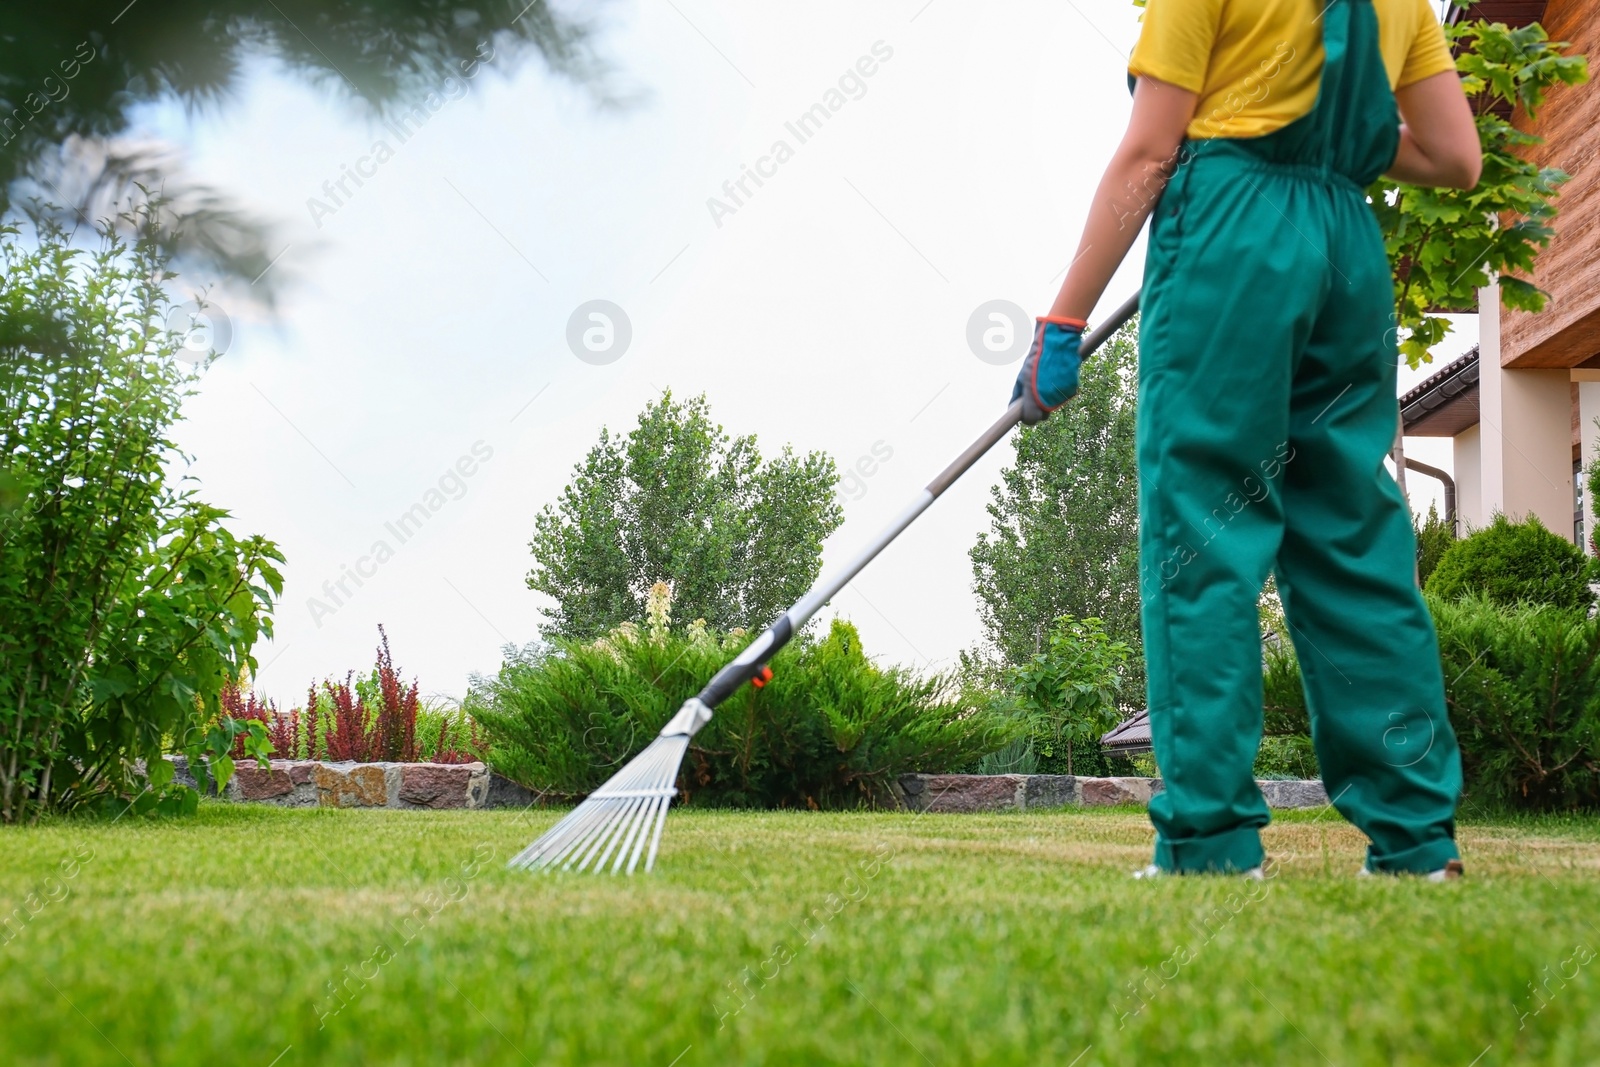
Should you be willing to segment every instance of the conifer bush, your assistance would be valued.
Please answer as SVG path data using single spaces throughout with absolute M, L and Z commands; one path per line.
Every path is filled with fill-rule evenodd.
M 824 638 L 800 635 L 771 661 L 775 677 L 761 689 L 750 687 L 726 701 L 692 742 L 678 782 L 684 799 L 697 804 L 759 808 L 840 808 L 887 801 L 889 784 L 901 773 L 961 768 L 1010 740 L 1011 722 L 965 692 L 951 675 L 918 676 L 902 668 L 877 665 L 866 657 L 853 625 L 835 620 Z M 512 652 L 495 677 L 476 679 L 464 708 L 485 730 L 494 769 L 554 801 L 572 800 L 595 789 L 652 741 L 666 722 L 749 638 L 740 630 L 719 636 L 699 621 L 678 629 L 670 626 L 670 592 L 660 583 L 652 594 L 645 627 L 626 622 L 595 642 L 565 641 Z
M 1489 525 L 1450 545 L 1440 556 L 1425 584 L 1428 594 L 1450 601 L 1477 594 L 1503 606 L 1542 604 L 1562 608 L 1588 608 L 1595 599 L 1588 585 L 1592 575 L 1588 560 L 1577 546 L 1545 528 L 1535 515 L 1516 523 L 1497 513 Z
M 1439 639 L 1448 715 L 1460 744 L 1467 798 L 1496 806 L 1542 810 L 1600 810 L 1600 623 L 1582 611 L 1529 603 L 1507 607 L 1480 595 L 1454 601 L 1428 596 Z M 1294 650 L 1285 644 L 1268 650 L 1265 667 L 1267 733 L 1288 740 L 1310 732 Z

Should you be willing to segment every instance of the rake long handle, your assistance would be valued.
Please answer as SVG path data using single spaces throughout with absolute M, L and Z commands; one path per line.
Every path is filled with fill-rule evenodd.
M 849 561 L 821 581 L 712 678 L 695 699 L 702 707 L 700 716 L 691 713 L 681 725 L 689 728 L 678 731 L 669 723 L 668 731 L 692 733 L 710 717 L 708 712 L 761 672 L 767 660 L 790 640 L 822 606 L 828 602 L 922 514 L 939 496 L 1020 422 L 1022 405 L 1020 399 L 926 486 L 904 511 Z M 1106 321 L 1085 336 L 1079 349 L 1085 360 L 1139 311 L 1140 293 L 1133 294 Z

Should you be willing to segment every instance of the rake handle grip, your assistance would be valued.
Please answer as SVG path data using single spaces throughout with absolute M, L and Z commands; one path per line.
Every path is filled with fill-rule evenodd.
M 734 660 L 721 669 L 695 698 L 709 712 L 760 673 L 770 657 L 787 644 L 809 619 L 850 581 L 959 478 L 1021 421 L 1022 401 L 1018 400 L 924 488 L 918 497 L 865 548 L 827 579 L 819 583 L 740 653 Z M 1136 292 L 1099 326 L 1085 335 L 1080 346 L 1080 358 L 1087 359 L 1134 316 L 1140 307 L 1141 294 Z

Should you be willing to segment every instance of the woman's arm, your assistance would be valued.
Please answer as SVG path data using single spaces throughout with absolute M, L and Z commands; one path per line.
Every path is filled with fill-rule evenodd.
M 1416 185 L 1470 189 L 1477 184 L 1482 168 L 1481 146 L 1471 110 L 1456 72 L 1442 72 L 1397 90 L 1396 95 L 1403 121 L 1398 153 L 1385 177 Z
M 1197 94 L 1146 76 L 1139 78 L 1135 91 L 1132 116 L 1121 143 L 1105 171 L 1094 198 L 1076 256 L 1050 312 L 1051 316 L 1086 320 L 1139 233 L 1142 224 L 1159 199 L 1177 165 L 1179 148 L 1199 102 Z

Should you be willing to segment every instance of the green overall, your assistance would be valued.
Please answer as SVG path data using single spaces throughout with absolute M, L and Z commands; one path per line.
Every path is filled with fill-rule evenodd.
M 1407 508 L 1383 463 L 1397 427 L 1397 354 L 1391 276 L 1381 235 L 1363 191 L 1396 156 L 1400 118 L 1379 49 L 1377 19 L 1371 0 L 1330 0 L 1322 16 L 1325 58 L 1319 98 L 1311 113 L 1259 139 L 1190 140 L 1152 219 L 1141 322 L 1138 426 L 1143 624 L 1154 751 L 1166 787 L 1150 805 L 1157 865 L 1169 871 L 1248 870 L 1264 861 L 1259 832 L 1270 814 L 1251 772 L 1263 729 L 1262 643 L 1256 598 L 1274 568 L 1308 700 L 1315 750 L 1332 804 L 1369 837 L 1368 868 L 1396 872 L 1431 872 L 1455 857 L 1454 812 L 1462 781 L 1457 744 L 1446 714 L 1436 633 L 1414 581 L 1415 542 Z

